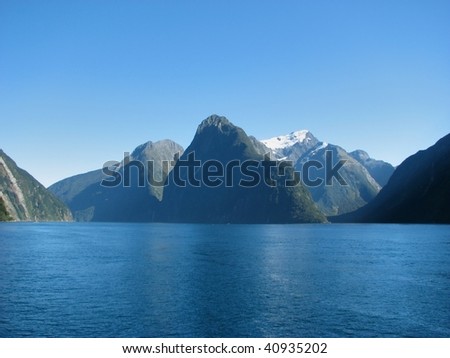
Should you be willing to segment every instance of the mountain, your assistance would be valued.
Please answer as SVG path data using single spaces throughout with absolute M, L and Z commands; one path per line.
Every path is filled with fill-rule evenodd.
M 338 146 L 326 143 L 321 143 L 318 146 L 302 155 L 296 163 L 295 168 L 303 174 L 303 180 L 312 195 L 313 199 L 325 215 L 335 215 L 353 211 L 363 206 L 373 199 L 378 193 L 380 189 L 379 184 L 372 178 L 367 169 L 354 159 L 342 148 Z M 337 174 L 335 178 L 330 177 L 331 180 L 327 184 L 327 161 L 329 168 L 337 168 Z M 305 163 L 313 163 L 321 169 L 310 168 L 307 180 L 304 170 Z M 319 181 L 317 186 L 312 183 Z M 338 165 L 343 162 L 342 166 Z
M 117 185 L 105 186 L 102 181 L 113 183 L 115 179 L 112 175 L 105 175 L 102 169 L 68 178 L 52 185 L 49 189 L 69 206 L 76 220 L 81 221 L 100 221 L 145 222 L 152 221 L 162 196 L 163 184 L 168 173 L 172 167 L 174 156 L 178 153 L 182 153 L 183 149 L 180 145 L 170 140 L 163 140 L 156 142 L 148 142 L 139 146 L 121 162 L 116 162 L 109 170 L 116 172 L 120 181 Z M 158 181 L 161 185 L 149 185 L 149 179 Z
M 67 207 L 55 196 L 26 171 L 18 167 L 14 161 L 0 149 L 0 216 L 5 219 L 9 218 L 19 221 L 70 221 L 72 218 L 71 214 Z
M 349 155 L 363 165 L 367 169 L 370 174 L 377 182 L 381 187 L 385 186 L 393 173 L 395 169 L 390 163 L 385 162 L 381 160 L 376 160 L 370 157 L 367 152 L 361 150 L 357 150 L 349 153 Z
M 450 223 L 450 134 L 441 139 L 434 145 L 409 157 L 399 165 L 386 185 L 373 201 L 355 212 L 332 218 L 336 222 L 366 222 L 389 223 Z
M 100 182 L 105 177 L 101 168 L 97 170 L 92 171 L 85 173 L 76 175 L 62 180 L 55 183 L 48 188 L 51 192 L 55 194 L 58 198 L 69 206 L 73 199 L 82 192 L 88 187 L 92 185 Z
M 248 136 L 257 153 L 262 156 L 266 155 L 266 154 L 272 157 L 273 158 L 275 158 L 273 154 L 272 150 L 263 143 L 255 138 L 256 137 L 249 135 L 251 136 Z
M 276 158 L 280 159 L 289 160 L 296 163 L 301 156 L 318 145 L 319 141 L 312 133 L 307 130 L 302 130 L 300 131 L 292 132 L 289 134 L 275 137 L 265 140 L 261 140 L 262 143 L 273 152 Z
M 291 160 L 294 164 L 295 169 L 302 173 L 303 182 L 311 193 L 313 199 L 324 214 L 329 215 L 337 215 L 353 211 L 365 205 L 376 196 L 382 185 L 372 176 L 373 172 L 381 182 L 389 175 L 389 168 L 390 164 L 372 159 L 367 154 L 363 161 L 362 151 L 355 151 L 353 156 L 345 151 L 342 147 L 319 141 L 310 131 L 303 130 L 284 135 L 260 141 L 271 149 L 276 158 Z M 328 184 L 326 183 L 327 151 L 332 154 L 329 156 L 331 169 L 342 160 L 345 164 L 339 167 L 338 173 L 343 179 L 342 184 L 334 179 Z M 310 183 L 320 181 L 320 185 Z
M 244 130 L 234 125 L 224 117 L 213 115 L 203 121 L 198 128 L 192 142 L 177 162 L 167 178 L 159 220 L 170 222 L 237 223 L 282 223 L 305 222 L 322 222 L 326 221 L 311 199 L 309 192 L 302 185 L 286 186 L 283 180 L 292 176 L 293 169 L 291 165 L 285 168 L 285 176 L 279 175 L 275 169 L 271 173 L 274 187 L 265 183 L 264 178 L 268 179 L 264 174 L 262 165 L 263 153 L 266 148 L 260 145 L 255 145 L 255 140 L 247 135 Z M 217 174 L 211 178 L 205 176 L 209 171 Z M 271 161 L 272 166 L 278 162 Z

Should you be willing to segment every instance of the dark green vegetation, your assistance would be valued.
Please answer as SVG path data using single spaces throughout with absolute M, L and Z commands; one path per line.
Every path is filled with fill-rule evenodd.
M 72 219 L 70 211 L 56 196 L 51 193 L 41 184 L 27 172 L 18 167 L 14 161 L 0 149 L 0 189 L 4 210 L 0 209 L 3 213 L 7 211 L 12 220 L 35 221 L 68 221 Z
M 305 187 L 301 184 L 294 187 L 286 187 L 281 177 L 274 175 L 277 183 L 275 187 L 268 186 L 262 180 L 258 185 L 251 187 L 245 187 L 238 184 L 244 177 L 238 169 L 233 170 L 233 177 L 232 186 L 227 186 L 223 183 L 216 187 L 209 187 L 203 184 L 199 186 L 188 185 L 183 188 L 174 184 L 174 173 L 179 171 L 182 179 L 187 179 L 187 172 L 180 168 L 180 163 L 187 160 L 190 153 L 195 153 L 195 159 L 204 163 L 210 160 L 220 161 L 225 169 L 227 163 L 238 159 L 241 163 L 247 160 L 261 161 L 263 148 L 254 145 L 254 140 L 248 136 L 241 128 L 235 126 L 224 117 L 211 116 L 201 123 L 191 144 L 186 150 L 168 177 L 168 184 L 164 192 L 160 220 L 172 222 L 201 222 L 224 223 L 282 223 L 305 222 L 325 222 L 325 217 L 317 208 Z M 259 176 L 263 178 L 262 168 L 258 168 Z M 293 167 L 285 169 L 292 173 Z
M 12 220 L 12 219 L 9 214 L 6 208 L 4 201 L 2 197 L 0 197 L 0 221 L 8 221 Z
M 450 134 L 441 139 L 434 145 L 409 157 L 397 168 L 387 184 L 373 201 L 364 207 L 351 213 L 329 219 L 336 222 L 369 222 L 392 223 L 450 223 Z

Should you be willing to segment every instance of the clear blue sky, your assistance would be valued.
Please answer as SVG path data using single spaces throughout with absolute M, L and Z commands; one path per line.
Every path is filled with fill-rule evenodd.
M 261 139 L 301 129 L 309 129 L 321 140 L 340 145 L 348 150 L 365 149 L 373 157 L 398 164 L 409 155 L 429 146 L 450 131 L 450 0 L 362 1 L 301 0 L 289 1 L 203 1 L 85 0 L 42 1 L 0 0 L 0 147 L 46 186 L 68 176 L 99 168 L 105 161 L 123 158 L 123 153 L 149 140 L 173 139 L 185 147 L 189 144 L 200 121 L 213 113 L 224 115 L 251 134 Z

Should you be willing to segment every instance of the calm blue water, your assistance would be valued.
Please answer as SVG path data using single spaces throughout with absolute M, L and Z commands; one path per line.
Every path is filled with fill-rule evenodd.
M 386 225 L 196 225 L 174 224 L 51 224 L 8 223 L 0 225 L 0 337 L 269 337 L 450 337 L 450 226 Z

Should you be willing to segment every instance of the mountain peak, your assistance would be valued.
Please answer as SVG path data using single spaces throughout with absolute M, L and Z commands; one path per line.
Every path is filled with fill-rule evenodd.
M 306 143 L 314 139 L 315 139 L 311 132 L 307 130 L 299 130 L 290 133 L 286 135 L 283 135 L 260 141 L 272 150 L 282 149 L 293 146 L 297 143 Z
M 259 158 L 259 153 L 252 141 L 242 128 L 235 125 L 224 116 L 212 115 L 201 122 L 191 143 L 185 151 L 189 153 L 195 147 L 196 155 L 210 157 L 214 152 L 217 157 L 216 159 L 223 159 L 224 155 L 231 160 L 243 154 L 247 158 Z
M 134 149 L 131 155 L 131 156 L 135 158 L 136 157 L 141 153 L 147 148 L 150 148 L 153 144 L 153 142 L 151 141 L 147 141 L 147 142 L 140 145 Z
M 202 121 L 198 128 L 197 132 L 199 132 L 208 127 L 216 127 L 220 129 L 224 126 L 228 126 L 232 124 L 231 123 L 226 117 L 214 114 L 209 116 L 209 117 Z
M 356 159 L 360 161 L 366 161 L 371 159 L 368 153 L 362 150 L 358 149 L 350 153 L 349 154 Z
M 169 139 L 165 139 L 154 142 L 149 141 L 136 147 L 132 153 L 130 157 L 134 160 L 146 161 L 151 160 L 159 157 L 163 153 L 163 157 L 170 156 L 169 153 L 183 152 L 183 148 L 175 142 Z

